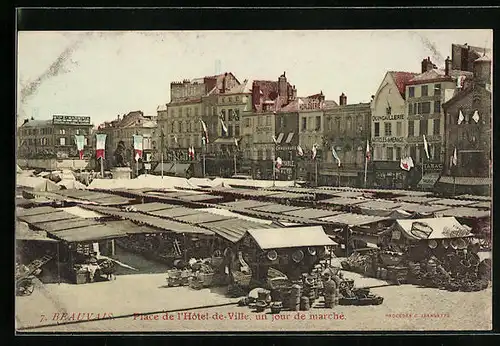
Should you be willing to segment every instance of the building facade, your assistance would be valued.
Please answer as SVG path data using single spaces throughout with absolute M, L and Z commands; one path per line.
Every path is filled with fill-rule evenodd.
M 91 155 L 91 143 L 90 139 L 92 127 L 91 118 L 87 116 L 53 115 L 52 120 L 30 120 L 26 119 L 23 124 L 19 127 L 17 132 L 18 144 L 18 150 L 17 155 L 21 158 L 75 158 L 79 157 L 75 142 L 75 135 L 83 135 L 85 139 L 84 157 Z
M 330 109 L 324 111 L 324 118 L 322 162 L 320 166 L 319 175 L 320 184 L 325 185 L 332 185 L 355 186 L 362 187 L 364 182 L 364 175 L 366 144 L 370 138 L 371 118 L 371 110 L 370 103 L 347 104 L 347 96 L 343 93 L 339 98 L 339 105 Z M 334 157 L 331 148 L 334 148 L 341 162 L 340 167 Z
M 442 105 L 446 115 L 445 130 L 445 137 L 444 170 L 443 175 L 439 181 L 438 187 L 444 191 L 452 191 L 456 193 L 490 194 L 492 173 L 491 169 L 492 155 L 491 149 L 492 137 L 492 103 L 491 80 L 491 58 L 484 56 L 474 61 L 474 76 L 470 85 L 458 92 L 449 100 Z M 456 149 L 457 155 L 457 164 L 453 165 L 452 158 Z
M 154 158 L 154 153 L 158 146 L 156 133 L 157 127 L 156 116 L 145 116 L 142 111 L 133 111 L 121 116 L 119 114 L 115 120 L 101 124 L 96 133 L 102 133 L 107 135 L 106 138 L 105 156 L 106 168 L 115 167 L 116 164 L 114 154 L 120 142 L 124 144 L 126 149 L 124 155 L 125 161 L 131 163 L 132 166 L 135 161 L 133 146 L 133 135 L 143 135 L 143 162 L 151 162 Z
M 384 77 L 375 95 L 374 95 L 370 106 L 371 112 L 370 142 L 372 155 L 372 160 L 369 164 L 370 174 L 370 184 L 379 187 L 384 187 L 401 188 L 405 186 L 407 179 L 407 173 L 400 168 L 400 158 L 407 156 L 406 152 L 407 123 L 407 118 L 405 108 L 406 86 L 411 79 L 415 77 L 418 73 L 395 71 L 388 71 Z
M 428 57 L 422 61 L 422 73 L 411 79 L 406 86 L 406 94 L 407 142 L 407 155 L 411 156 L 416 166 L 416 170 L 420 172 L 420 179 L 424 179 L 426 174 L 432 174 L 436 183 L 443 168 L 445 143 L 445 118 L 442 105 L 450 99 L 459 90 L 468 83 L 472 76 L 472 72 L 452 69 L 452 61 L 446 58 L 445 69 L 438 69 Z M 423 139 L 424 134 L 428 143 L 429 159 L 424 151 Z M 410 183 L 412 185 L 420 183 L 417 175 Z

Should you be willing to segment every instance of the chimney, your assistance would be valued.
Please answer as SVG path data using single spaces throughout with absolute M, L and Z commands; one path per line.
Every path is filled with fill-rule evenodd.
M 452 62 L 449 56 L 448 56 L 446 60 L 445 61 L 445 75 L 448 76 L 449 76 L 452 68 Z
M 27 118 L 25 119 L 24 120 L 23 125 L 29 122 L 29 119 Z
M 430 58 L 431 57 L 427 57 L 427 58 L 422 60 L 421 67 L 421 73 L 424 73 L 433 69 L 435 65 L 432 62 Z
M 339 104 L 340 106 L 344 106 L 347 105 L 347 97 L 343 92 L 340 96 L 339 100 Z
M 287 80 L 284 71 L 283 75 L 280 76 L 278 80 L 278 95 L 281 96 L 286 97 L 284 98 L 288 99 L 287 91 Z
M 224 75 L 222 83 L 222 91 L 220 92 L 225 93 L 226 89 L 226 83 L 227 71 Z
M 117 120 L 119 121 L 121 117 L 119 113 L 117 116 Z
M 252 86 L 252 107 L 255 112 L 257 110 L 256 105 L 260 105 L 260 86 L 256 83 L 254 82 Z

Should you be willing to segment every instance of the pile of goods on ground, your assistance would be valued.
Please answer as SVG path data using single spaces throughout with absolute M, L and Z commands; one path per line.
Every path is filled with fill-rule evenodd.
M 469 251 L 451 251 L 438 258 L 432 255 L 416 260 L 398 252 L 383 250 L 373 250 L 362 255 L 356 252 L 341 263 L 342 269 L 360 273 L 364 275 L 394 282 L 398 284 L 405 283 L 417 284 L 427 287 L 431 287 L 453 291 L 479 291 L 487 288 L 490 280 L 491 266 L 491 260 L 487 259 L 482 261 L 476 253 Z
M 209 259 L 201 260 L 191 259 L 187 264 L 182 261 L 175 261 L 176 268 L 167 271 L 167 287 L 188 286 L 195 289 L 199 289 L 216 285 L 221 284 L 222 278 L 216 276 Z
M 262 312 L 269 308 L 272 313 L 279 313 L 283 310 L 294 311 L 308 311 L 317 302 L 319 307 L 332 308 L 338 305 L 378 305 L 383 302 L 383 298 L 370 293 L 369 289 L 357 288 L 354 287 L 354 280 L 350 280 L 344 279 L 339 268 L 329 267 L 324 269 L 320 266 L 316 266 L 310 274 L 303 274 L 301 280 L 288 280 L 284 274 L 270 278 L 268 272 L 268 284 L 266 288 L 255 288 L 245 297 L 239 300 L 239 306 L 248 306 L 255 309 L 256 312 Z M 280 273 L 273 269 L 274 274 Z M 323 305 L 319 302 L 323 300 Z

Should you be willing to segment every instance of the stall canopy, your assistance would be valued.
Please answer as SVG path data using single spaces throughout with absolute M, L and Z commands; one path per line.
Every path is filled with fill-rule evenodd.
M 491 209 L 491 201 L 484 201 L 480 202 L 470 205 L 470 207 L 476 208 L 487 209 Z
M 307 218 L 312 219 L 317 219 L 330 216 L 341 214 L 343 212 L 337 211 L 325 210 L 321 209 L 307 208 L 304 208 L 300 209 L 289 211 L 284 212 L 283 214 L 295 217 Z
M 15 234 L 16 240 L 27 241 L 34 241 L 53 242 L 57 242 L 57 240 L 49 238 L 46 236 L 45 232 L 41 232 L 35 231 L 30 230 L 27 224 L 26 223 L 17 221 L 16 223 L 15 230 Z
M 456 207 L 437 212 L 436 215 L 443 216 L 452 216 L 458 218 L 487 218 L 491 216 L 491 212 L 488 210 L 481 210 L 476 208 L 468 207 Z
M 424 175 L 417 185 L 420 188 L 424 189 L 429 190 L 433 189 L 434 185 L 436 184 L 440 177 L 440 173 L 429 173 Z
M 278 226 L 271 224 L 267 225 L 260 223 L 245 220 L 237 219 L 231 219 L 229 220 L 225 220 L 208 223 L 203 226 L 208 228 L 219 236 L 233 243 L 238 242 L 245 234 L 248 230 L 253 229 L 268 229 L 277 228 Z
M 331 205 L 346 206 L 355 205 L 368 201 L 367 199 L 363 199 L 359 198 L 360 199 L 339 197 L 337 198 L 332 198 L 320 201 L 317 203 Z
M 50 180 L 44 178 L 36 177 L 32 177 L 20 175 L 17 175 L 16 180 L 16 186 L 29 190 L 34 191 L 55 191 L 60 190 L 60 186 Z
M 461 196 L 457 196 L 456 199 L 477 200 L 478 201 L 491 201 L 491 196 L 487 196 L 471 195 L 459 195 Z
M 302 207 L 290 206 L 279 204 L 272 204 L 268 205 L 255 207 L 252 208 L 252 210 L 262 211 L 263 212 L 278 213 L 283 213 L 291 211 L 303 209 Z
M 439 204 L 437 205 L 457 206 L 464 206 L 474 204 L 477 202 L 469 200 L 448 199 L 437 199 L 439 200 L 432 201 L 428 204 L 434 205 Z
M 470 232 L 470 228 L 460 224 L 454 217 L 441 217 L 437 218 L 431 218 L 407 220 L 397 220 L 394 226 L 394 228 L 402 232 L 407 238 L 416 240 L 435 239 L 444 239 L 453 238 L 470 237 L 474 235 Z
M 419 196 L 401 196 L 396 198 L 396 200 L 403 202 L 412 203 L 425 204 L 434 201 L 438 200 L 440 199 L 435 197 Z
M 157 202 L 151 202 L 153 203 L 136 204 L 132 206 L 131 207 L 135 210 L 139 211 L 140 212 L 150 212 L 162 210 L 166 209 L 170 209 L 176 207 L 176 206 L 169 204 Z
M 79 228 L 75 228 L 53 232 L 47 232 L 54 237 L 62 240 L 68 242 L 83 242 L 94 241 L 119 238 L 128 235 L 115 227 L 107 225 L 100 225 L 94 225 L 86 226 Z
M 390 220 L 390 218 L 386 217 L 375 216 L 358 214 L 350 213 L 345 213 L 327 217 L 321 218 L 320 220 L 339 225 L 346 226 L 354 227 L 367 225 L 371 224 Z
M 416 203 L 408 203 L 404 202 L 406 203 L 402 203 L 398 209 L 403 210 L 409 212 L 420 214 L 431 214 L 439 211 L 448 209 L 448 206 L 442 205 L 424 205 Z
M 213 203 L 221 200 L 224 198 L 221 196 L 217 196 L 205 194 L 196 194 L 194 195 L 188 195 L 177 197 L 179 200 L 187 202 L 192 202 L 209 203 Z
M 325 233 L 322 226 L 312 226 L 310 227 L 297 227 L 268 229 L 256 229 L 248 230 L 248 234 L 254 239 L 262 250 L 285 248 L 303 247 L 326 246 L 331 246 L 336 245 Z
M 46 214 L 60 210 L 53 207 L 47 206 L 42 206 L 44 207 L 39 207 L 21 210 L 17 211 L 17 216 L 30 216 L 35 215 Z
M 368 201 L 358 204 L 356 204 L 356 208 L 357 207 L 365 209 L 382 210 L 391 210 L 395 209 L 400 206 L 400 203 L 395 202 L 391 201 L 371 200 L 372 201 Z
M 264 202 L 253 200 L 240 200 L 238 201 L 231 202 L 225 203 L 222 204 L 224 205 L 233 208 L 249 209 L 273 204 L 269 202 Z
M 79 218 L 74 215 L 61 210 L 56 211 L 43 214 L 33 215 L 28 216 L 22 215 L 17 215 L 18 219 L 25 222 L 29 224 L 33 224 L 53 221 L 66 220 L 75 219 Z

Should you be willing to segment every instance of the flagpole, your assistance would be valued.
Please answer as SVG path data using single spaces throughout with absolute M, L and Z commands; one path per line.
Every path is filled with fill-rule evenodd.
M 274 146 L 274 152 L 273 169 L 273 187 L 277 186 L 276 185 L 276 157 L 277 145 L 275 141 Z
M 101 178 L 104 178 L 104 169 L 103 162 L 103 158 L 102 156 L 100 157 L 101 161 L 100 159 L 101 174 Z
M 318 184 L 318 160 L 317 162 L 316 158 L 314 159 L 315 165 L 315 185 L 317 188 Z
M 206 142 L 201 144 L 203 144 L 203 176 L 205 179 L 206 173 Z
M 340 187 L 340 166 L 337 162 L 337 178 L 338 182 L 337 186 Z
M 164 134 L 162 130 L 161 135 L 161 176 L 162 180 L 164 176 L 164 142 Z
M 368 158 L 365 152 L 365 162 L 364 179 L 364 186 L 366 189 L 367 185 L 367 168 Z

